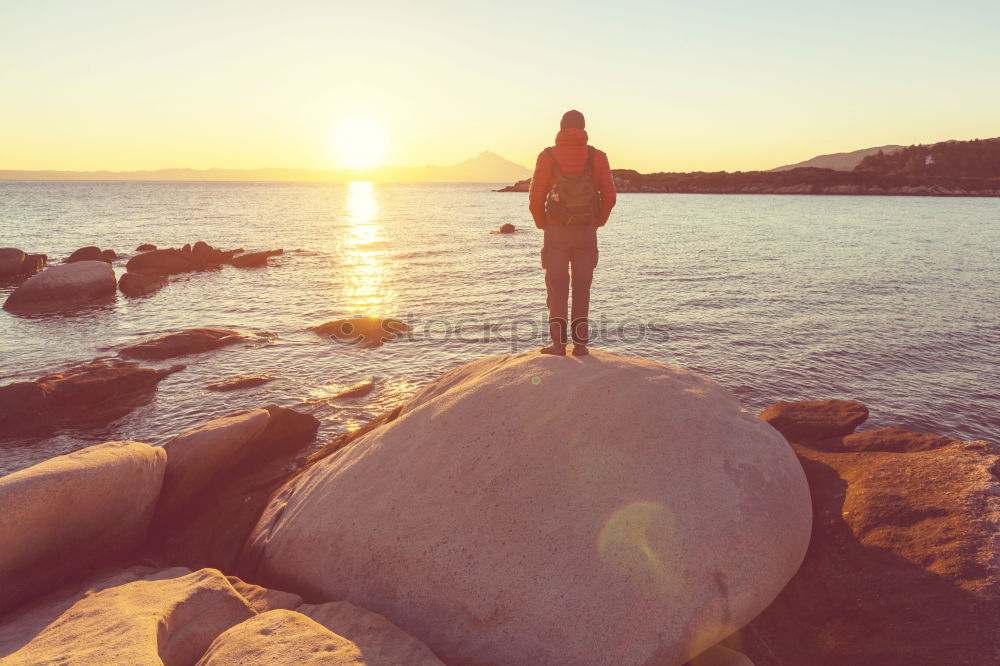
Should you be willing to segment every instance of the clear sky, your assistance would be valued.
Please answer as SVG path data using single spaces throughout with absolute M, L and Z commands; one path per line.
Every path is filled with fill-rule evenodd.
M 531 167 L 539 149 L 551 143 L 562 111 L 576 107 L 586 114 L 592 143 L 608 152 L 614 167 L 641 170 L 746 170 L 772 167 L 820 154 L 893 143 L 905 144 L 1000 136 L 1000 1 L 923 2 L 888 0 L 795 1 L 523 2 L 427 1 L 174 1 L 0 0 L 0 169 L 130 170 L 169 167 L 285 167 L 333 169 L 345 166 L 331 144 L 348 117 L 368 117 L 387 133 L 385 163 L 403 165 L 450 164 L 489 150 Z

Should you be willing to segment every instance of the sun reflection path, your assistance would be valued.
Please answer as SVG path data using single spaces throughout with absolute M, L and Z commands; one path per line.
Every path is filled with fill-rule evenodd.
M 386 316 L 393 310 L 396 295 L 391 286 L 386 258 L 388 253 L 380 216 L 381 209 L 375 184 L 371 182 L 356 181 L 348 184 L 347 202 L 348 226 L 341 251 L 341 269 L 345 271 L 343 285 L 345 307 L 351 315 Z

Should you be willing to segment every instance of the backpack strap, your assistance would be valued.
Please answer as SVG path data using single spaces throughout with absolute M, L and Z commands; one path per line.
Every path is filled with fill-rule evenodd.
M 556 158 L 554 152 L 551 147 L 547 147 L 544 151 L 549 157 L 554 169 L 557 174 L 562 175 L 562 171 Z
M 593 146 L 588 146 L 588 151 L 587 160 L 584 169 L 584 173 L 593 173 L 593 162 L 595 150 Z

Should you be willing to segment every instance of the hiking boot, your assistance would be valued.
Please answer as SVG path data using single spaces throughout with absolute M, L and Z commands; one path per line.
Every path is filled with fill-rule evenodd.
M 572 351 L 572 356 L 584 356 L 589 355 L 588 347 L 584 344 L 575 344 Z
M 566 346 L 564 345 L 554 343 L 550 345 L 542 348 L 538 351 L 542 354 L 554 355 L 561 356 L 565 356 L 566 352 Z

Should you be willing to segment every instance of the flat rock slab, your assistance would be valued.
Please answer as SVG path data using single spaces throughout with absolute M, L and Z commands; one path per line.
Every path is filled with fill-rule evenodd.
M 533 353 L 486 358 L 461 367 L 429 384 L 404 406 L 399 417 L 311 466 L 277 493 L 248 541 L 243 562 L 247 578 L 310 598 L 342 599 L 379 613 L 426 644 L 446 663 L 682 663 L 710 647 L 763 611 L 797 570 L 809 540 L 811 513 L 805 476 L 791 448 L 775 430 L 743 408 L 731 393 L 701 376 L 655 362 L 600 352 L 581 358 L 547 356 Z
M 135 363 L 112 358 L 102 358 L 41 377 L 35 381 L 19 382 L 0 387 L 0 428 L 8 435 L 51 428 L 60 423 L 73 422 L 82 425 L 103 423 L 123 415 L 149 397 L 162 379 L 184 367 L 179 365 L 166 369 L 144 368 Z
M 769 608 L 749 625 L 737 643 L 758 665 L 774 664 L 830 666 L 867 663 L 972 666 L 995 662 L 1000 649 L 997 619 L 1000 615 L 1000 485 L 1000 447 L 982 442 L 966 442 L 893 428 L 845 436 L 838 452 L 830 452 L 830 442 L 818 442 L 824 448 L 794 444 L 810 483 L 814 515 L 812 542 L 801 569 Z
M 843 436 L 851 433 L 868 418 L 868 408 L 861 403 L 854 401 L 832 399 L 819 401 L 780 402 L 770 406 L 760 413 L 760 418 L 768 422 L 790 441 L 805 441 Z
M 54 458 L 0 478 L 0 568 L 0 614 L 47 591 L 89 567 L 127 556 L 139 546 L 145 537 L 159 493 L 166 465 L 167 454 L 163 449 L 136 442 L 107 442 Z
M 195 328 L 171 334 L 126 347 L 120 351 L 119 355 L 125 358 L 133 358 L 147 360 L 161 360 L 189 354 L 202 353 L 244 341 L 245 337 L 237 331 L 223 329 L 203 328 Z

